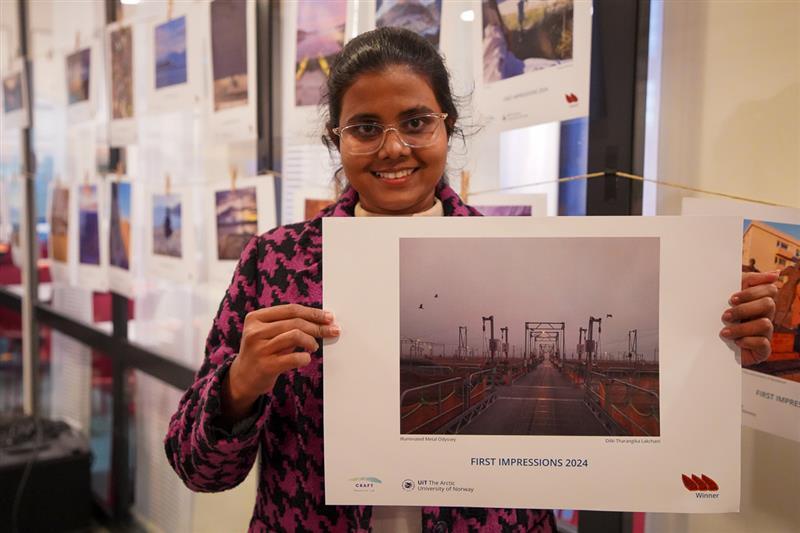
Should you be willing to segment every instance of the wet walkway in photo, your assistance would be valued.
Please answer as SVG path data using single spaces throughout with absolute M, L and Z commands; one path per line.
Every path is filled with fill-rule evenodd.
M 503 435 L 609 435 L 608 431 L 600 424 L 584 401 L 584 393 L 582 388 L 572 383 L 555 368 L 549 361 L 545 361 L 534 370 L 517 380 L 512 386 L 497 386 L 497 400 L 474 420 L 459 431 L 460 434 Z

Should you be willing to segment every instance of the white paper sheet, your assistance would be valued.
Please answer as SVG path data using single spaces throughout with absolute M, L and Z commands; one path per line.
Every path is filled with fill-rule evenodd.
M 728 512 L 738 510 L 740 485 L 740 370 L 734 345 L 719 340 L 720 317 L 728 298 L 739 287 L 738 250 L 740 218 L 646 218 L 612 217 L 578 218 L 477 218 L 465 219 L 324 219 L 325 308 L 334 312 L 343 332 L 338 340 L 326 343 L 324 372 L 326 504 L 439 505 L 675 512 Z M 401 427 L 401 361 L 407 366 L 410 342 L 427 377 L 456 375 L 455 398 L 463 398 L 465 381 L 470 382 L 471 406 L 489 403 L 488 409 L 462 424 L 455 435 Z M 489 316 L 510 329 L 509 344 L 520 345 L 524 321 L 565 321 L 565 344 L 558 350 L 568 358 L 544 358 L 532 372 L 515 377 L 498 371 L 494 400 L 482 377 L 458 378 L 467 361 L 476 364 L 472 372 L 487 370 L 481 357 L 481 318 Z M 590 326 L 589 314 L 603 321 L 593 368 L 607 376 L 591 375 L 591 390 L 612 399 L 615 409 L 645 429 L 615 430 L 578 384 L 586 369 L 574 360 L 579 327 Z M 639 375 L 614 370 L 631 362 L 623 354 L 628 330 L 640 329 Z M 461 323 L 468 325 L 467 353 L 479 358 L 448 362 L 459 353 L 455 348 Z M 630 379 L 646 390 L 637 416 L 625 398 L 633 400 L 637 390 L 610 379 Z M 413 409 L 438 404 L 438 391 L 429 390 Z M 704 257 L 704 269 L 687 270 L 687 258 Z M 494 408 L 488 429 L 475 429 L 480 417 Z M 449 339 L 437 344 L 436 327 L 442 325 Z M 692 488 L 692 475 L 714 480 Z M 425 320 L 416 319 L 420 334 L 413 333 L 416 313 L 429 313 Z M 522 347 L 509 350 L 517 368 Z M 654 313 L 657 317 L 657 342 L 652 339 Z M 490 428 L 503 420 L 512 422 L 511 427 Z M 573 369 L 576 380 L 556 368 Z M 654 379 L 657 384 L 657 403 L 652 397 Z M 564 318 L 578 309 L 578 319 Z
M 786 349 L 772 355 L 767 365 L 761 365 L 754 369 L 743 369 L 742 388 L 742 421 L 746 426 L 800 442 L 800 381 L 784 378 L 789 367 L 795 367 L 795 374 L 800 374 L 800 357 L 793 356 Z M 796 236 L 800 231 L 800 209 L 774 207 L 751 203 L 717 199 L 683 198 L 682 213 L 689 215 L 736 215 L 751 220 L 789 225 L 781 228 L 788 230 L 795 229 L 794 243 L 790 243 L 791 236 L 786 240 L 787 248 L 783 252 L 796 256 L 800 239 Z M 762 271 L 769 271 L 790 265 L 787 259 L 785 265 L 761 264 L 764 260 L 760 259 L 755 264 Z M 767 239 L 765 251 L 778 257 L 779 248 L 775 245 L 779 239 Z M 738 265 L 750 259 L 739 255 Z M 799 305 L 795 296 L 794 308 Z M 781 366 L 781 372 L 774 371 Z

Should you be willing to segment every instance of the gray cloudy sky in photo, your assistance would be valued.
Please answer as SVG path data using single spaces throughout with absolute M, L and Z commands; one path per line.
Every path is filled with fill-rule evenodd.
M 578 327 L 587 327 L 590 315 L 603 318 L 602 350 L 610 353 L 627 350 L 628 330 L 638 329 L 638 351 L 651 359 L 658 340 L 659 238 L 590 237 L 584 238 L 423 238 L 400 239 L 400 336 L 457 346 L 459 325 L 467 325 L 469 345 L 480 352 L 483 344 L 482 316 L 495 315 L 495 337 L 500 338 L 500 327 L 509 327 L 509 343 L 522 348 L 525 321 L 566 322 L 566 353 L 573 354 L 578 340 Z M 485 338 L 489 338 L 488 322 Z

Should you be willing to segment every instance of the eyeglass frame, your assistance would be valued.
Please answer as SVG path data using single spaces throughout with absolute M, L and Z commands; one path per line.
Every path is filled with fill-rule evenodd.
M 333 128 L 331 131 L 341 140 L 343 131 L 349 128 L 367 125 L 374 126 L 378 126 L 382 129 L 383 133 L 380 144 L 372 151 L 355 154 L 353 155 L 368 155 L 373 154 L 381 150 L 385 143 L 388 132 L 394 130 L 400 142 L 407 148 L 423 148 L 432 145 L 435 139 L 432 136 L 430 144 L 418 145 L 412 145 L 406 142 L 402 134 L 397 128 L 400 122 L 404 122 L 415 118 L 426 117 L 437 117 L 440 121 L 436 127 L 434 134 L 438 133 L 440 127 L 448 117 L 448 113 L 433 113 L 423 113 L 409 117 L 400 121 L 384 125 L 380 123 L 361 122 L 340 127 Z

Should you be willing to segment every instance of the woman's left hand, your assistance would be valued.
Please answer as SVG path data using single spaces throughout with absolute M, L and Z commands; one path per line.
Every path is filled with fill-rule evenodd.
M 776 307 L 774 298 L 777 294 L 778 290 L 774 283 L 779 277 L 778 271 L 765 273 L 742 273 L 742 290 L 732 295 L 729 301 L 731 307 L 724 312 L 722 319 L 725 325 L 720 334 L 723 338 L 733 340 L 741 349 L 741 362 L 743 366 L 756 364 L 762 362 L 768 358 L 771 352 L 771 340 L 773 332 L 773 322 Z

